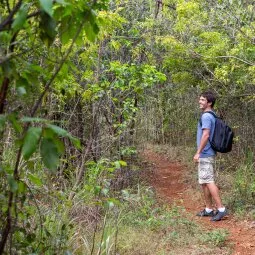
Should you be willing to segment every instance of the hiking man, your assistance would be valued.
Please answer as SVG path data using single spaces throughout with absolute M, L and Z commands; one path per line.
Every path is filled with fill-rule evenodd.
M 211 114 L 206 112 L 213 111 L 213 107 L 215 103 L 216 99 L 215 95 L 211 92 L 208 91 L 201 94 L 199 100 L 199 107 L 202 112 L 201 121 L 199 121 L 197 128 L 197 149 L 196 153 L 193 158 L 194 162 L 198 163 L 198 179 L 203 191 L 205 202 L 206 207 L 196 215 L 199 216 L 211 216 L 211 221 L 218 221 L 227 215 L 227 210 L 223 205 L 219 193 L 219 189 L 215 183 L 214 176 L 214 165 L 216 153 L 212 148 L 209 141 L 213 136 L 215 121 L 215 117 Z M 215 212 L 213 209 L 213 200 L 214 200 L 216 204 L 217 209 Z

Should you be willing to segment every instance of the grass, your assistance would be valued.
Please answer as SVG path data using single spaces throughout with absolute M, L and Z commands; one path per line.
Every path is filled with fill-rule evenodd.
M 227 233 L 221 230 L 216 230 L 212 232 L 207 232 L 193 220 L 183 207 L 175 205 L 170 206 L 158 201 L 152 189 L 148 186 L 139 184 L 131 189 L 124 191 L 121 200 L 121 204 L 110 207 L 106 215 L 101 212 L 101 216 L 104 216 L 103 221 L 99 221 L 94 241 L 94 253 L 91 252 L 93 241 L 93 229 L 88 230 L 85 225 L 79 223 L 76 219 L 73 223 L 75 232 L 69 239 L 70 250 L 71 254 L 80 255 L 87 254 L 100 255 L 113 255 L 117 254 L 126 255 L 172 255 L 184 254 L 188 252 L 191 254 L 220 254 L 225 255 L 229 254 L 230 247 L 225 246 L 225 241 L 227 237 Z M 83 215 L 82 220 L 86 222 Z
M 254 164 L 241 164 L 237 169 L 232 175 L 232 188 L 229 192 L 227 197 L 227 201 L 231 208 L 236 214 L 240 218 L 247 218 L 253 220 L 255 219 L 255 212 L 254 208 L 255 198 L 255 179 Z
M 201 234 L 200 240 L 205 244 L 210 244 L 212 246 L 223 247 L 225 244 L 227 238 L 229 234 L 227 230 L 225 229 L 215 229 L 215 230 L 208 232 L 207 232 L 202 235 Z
M 207 232 L 191 218 L 184 208 L 176 205 L 168 206 L 165 204 L 161 204 L 156 201 L 153 193 L 144 187 L 139 189 L 139 195 L 141 199 L 134 199 L 132 202 L 132 207 L 128 202 L 124 207 L 122 213 L 122 219 L 119 227 L 118 246 L 119 254 L 144 254 L 148 255 L 173 254 L 183 254 L 189 251 L 193 251 L 193 254 L 203 254 L 202 252 L 206 250 L 208 254 L 229 254 L 230 247 L 224 247 L 228 234 L 222 230 L 216 230 L 212 232 Z

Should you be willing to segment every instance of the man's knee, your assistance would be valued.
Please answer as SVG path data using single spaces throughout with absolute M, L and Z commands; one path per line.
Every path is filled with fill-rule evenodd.
M 204 190 L 208 188 L 207 183 L 202 183 L 204 184 L 200 184 L 201 188 Z

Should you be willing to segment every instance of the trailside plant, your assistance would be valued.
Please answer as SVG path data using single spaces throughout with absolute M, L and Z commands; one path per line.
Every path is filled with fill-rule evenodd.
M 31 235 L 23 224 L 29 216 L 22 210 L 27 209 L 24 204 L 31 194 L 30 189 L 26 182 L 27 179 L 37 185 L 41 180 L 33 174 L 26 176 L 26 164 L 22 164 L 23 160 L 28 161 L 39 146 L 41 155 L 46 168 L 50 171 L 56 170 L 59 161 L 59 157 L 64 151 L 63 137 L 69 137 L 80 150 L 79 141 L 66 131 L 44 119 L 36 118 L 37 113 L 59 72 L 70 54 L 75 43 L 82 40 L 84 33 L 93 42 L 99 30 L 95 11 L 106 8 L 106 1 L 95 2 L 91 3 L 82 1 L 75 2 L 71 1 L 49 1 L 41 0 L 33 2 L 20 0 L 16 2 L 8 1 L 0 7 L 1 12 L 0 21 L 0 50 L 1 54 L 0 63 L 0 81 L 1 85 L 0 94 L 0 122 L 1 140 L 4 141 L 4 135 L 7 131 L 6 126 L 8 125 L 8 131 L 11 135 L 12 142 L 16 143 L 13 149 L 17 150 L 16 159 L 11 165 L 1 160 L 1 176 L 4 180 L 0 183 L 4 191 L 3 205 L 1 209 L 1 219 L 2 223 L 0 246 L 0 254 L 7 250 L 18 249 L 19 238 L 15 233 L 22 232 L 29 239 Z M 7 102 L 10 98 L 17 101 L 11 108 L 6 108 Z M 0 154 L 2 158 L 6 147 L 2 146 Z

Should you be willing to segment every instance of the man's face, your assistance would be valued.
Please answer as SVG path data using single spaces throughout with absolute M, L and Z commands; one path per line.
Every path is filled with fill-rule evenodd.
M 207 99 L 205 97 L 201 96 L 199 99 L 199 106 L 201 110 L 204 110 L 208 108 L 209 107 L 211 107 L 211 103 L 208 103 Z

